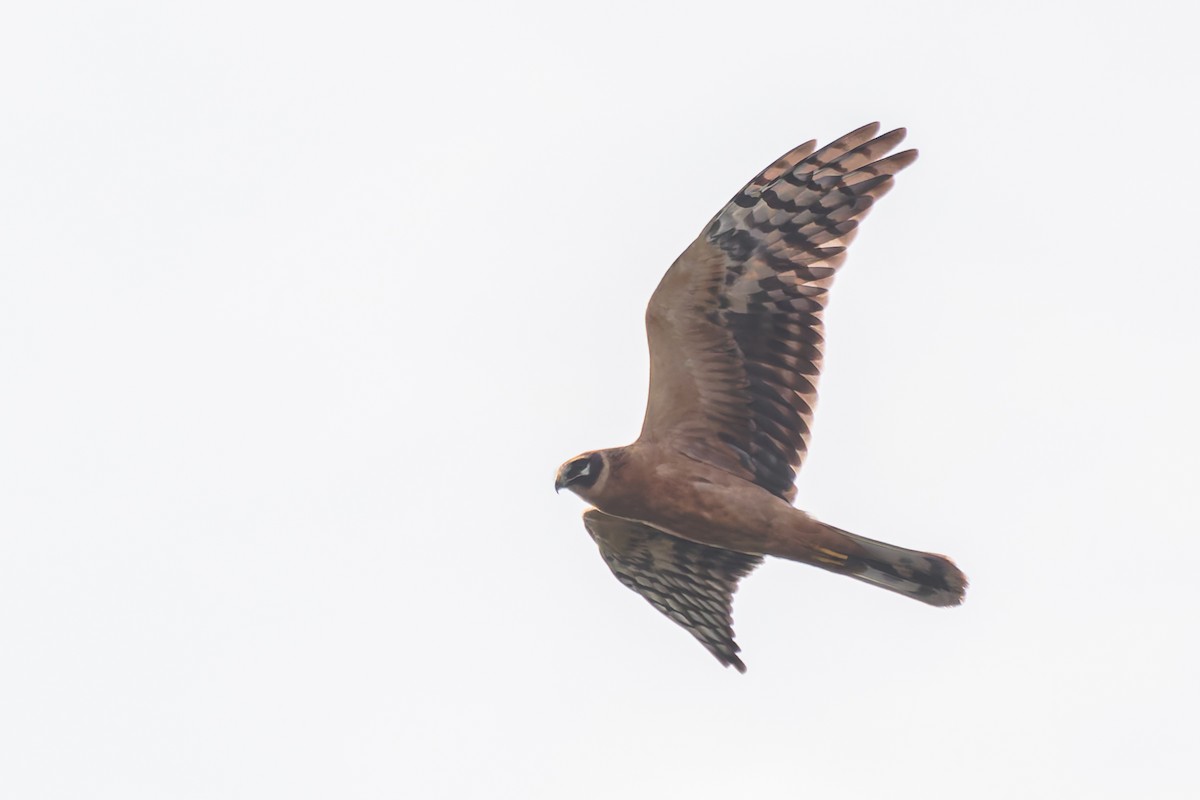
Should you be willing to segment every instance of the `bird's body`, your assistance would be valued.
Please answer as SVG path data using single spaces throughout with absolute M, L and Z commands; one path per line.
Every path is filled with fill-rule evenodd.
M 607 465 L 596 487 L 597 507 L 606 514 L 643 522 L 673 535 L 695 542 L 751 554 L 773 554 L 777 544 L 802 527 L 807 515 L 782 499 L 706 463 L 678 455 L 678 451 L 652 443 L 639 442 L 627 447 L 603 451 Z
M 555 488 L 569 488 L 596 508 L 585 513 L 584 522 L 616 577 L 694 634 L 721 662 L 742 668 L 728 613 L 736 582 L 769 555 L 798 561 L 850 576 L 937 606 L 961 603 L 967 580 L 948 558 L 870 540 L 819 522 L 793 505 L 795 471 L 806 453 L 823 349 L 821 316 L 832 279 L 862 216 L 891 187 L 892 174 L 915 160 L 915 150 L 882 157 L 904 137 L 903 129 L 876 137 L 877 124 L 859 129 L 814 153 L 812 141 L 791 151 L 758 175 L 716 216 L 664 275 L 646 310 L 651 376 L 646 414 L 639 439 L 629 446 L 585 453 L 560 467 Z

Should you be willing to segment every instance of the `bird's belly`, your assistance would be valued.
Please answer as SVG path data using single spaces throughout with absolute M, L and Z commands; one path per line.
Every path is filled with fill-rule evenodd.
M 669 474 L 648 475 L 638 491 L 626 495 L 631 502 L 623 503 L 615 497 L 613 507 L 601 507 L 602 511 L 642 522 L 677 536 L 700 543 L 748 553 L 764 553 L 780 531 L 795 528 L 806 515 L 782 499 L 755 485 L 724 473 L 681 476 Z

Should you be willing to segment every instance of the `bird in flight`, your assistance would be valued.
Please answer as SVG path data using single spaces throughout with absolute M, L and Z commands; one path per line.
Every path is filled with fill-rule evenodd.
M 854 578 L 936 606 L 961 604 L 968 580 L 950 559 L 865 538 L 818 521 L 793 505 L 796 472 L 807 450 L 823 349 L 822 316 L 830 285 L 862 218 L 893 185 L 893 176 L 917 159 L 916 149 L 889 154 L 905 137 L 904 128 L 878 135 L 879 123 L 868 124 L 817 150 L 812 140 L 790 151 L 753 178 L 711 221 L 665 273 L 645 312 L 650 355 L 649 397 L 641 434 L 632 445 L 583 453 L 560 466 L 554 488 L 568 488 L 593 506 L 583 514 L 584 524 L 616 578 L 696 637 L 722 664 L 746 671 L 732 632 L 731 603 L 738 582 L 769 556 L 797 561 Z

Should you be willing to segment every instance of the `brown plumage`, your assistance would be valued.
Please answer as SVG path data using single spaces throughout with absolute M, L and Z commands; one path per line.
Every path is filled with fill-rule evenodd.
M 738 581 L 768 555 L 807 563 L 940 606 L 960 604 L 968 581 L 948 558 L 870 540 L 821 523 L 793 506 L 795 476 L 808 446 L 823 344 L 821 317 L 832 280 L 865 213 L 893 186 L 893 175 L 917 159 L 915 149 L 885 156 L 905 138 L 903 128 L 877 136 L 879 125 L 873 122 L 816 151 L 811 141 L 787 153 L 752 180 L 714 218 L 669 269 L 652 296 L 646 313 L 651 375 L 646 417 L 638 440 L 626 447 L 590 452 L 564 463 L 557 474 L 556 489 L 569 488 L 597 508 L 585 512 L 584 523 L 616 577 L 690 632 L 723 663 L 744 671 L 730 625 L 731 597 Z

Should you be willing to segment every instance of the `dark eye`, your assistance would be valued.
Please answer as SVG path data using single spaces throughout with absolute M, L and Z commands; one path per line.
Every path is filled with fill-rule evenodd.
M 590 487 L 595 483 L 601 471 L 603 462 L 599 454 L 593 453 L 586 457 L 578 459 L 571 464 L 570 473 L 572 478 L 571 483 L 577 483 L 584 487 Z

